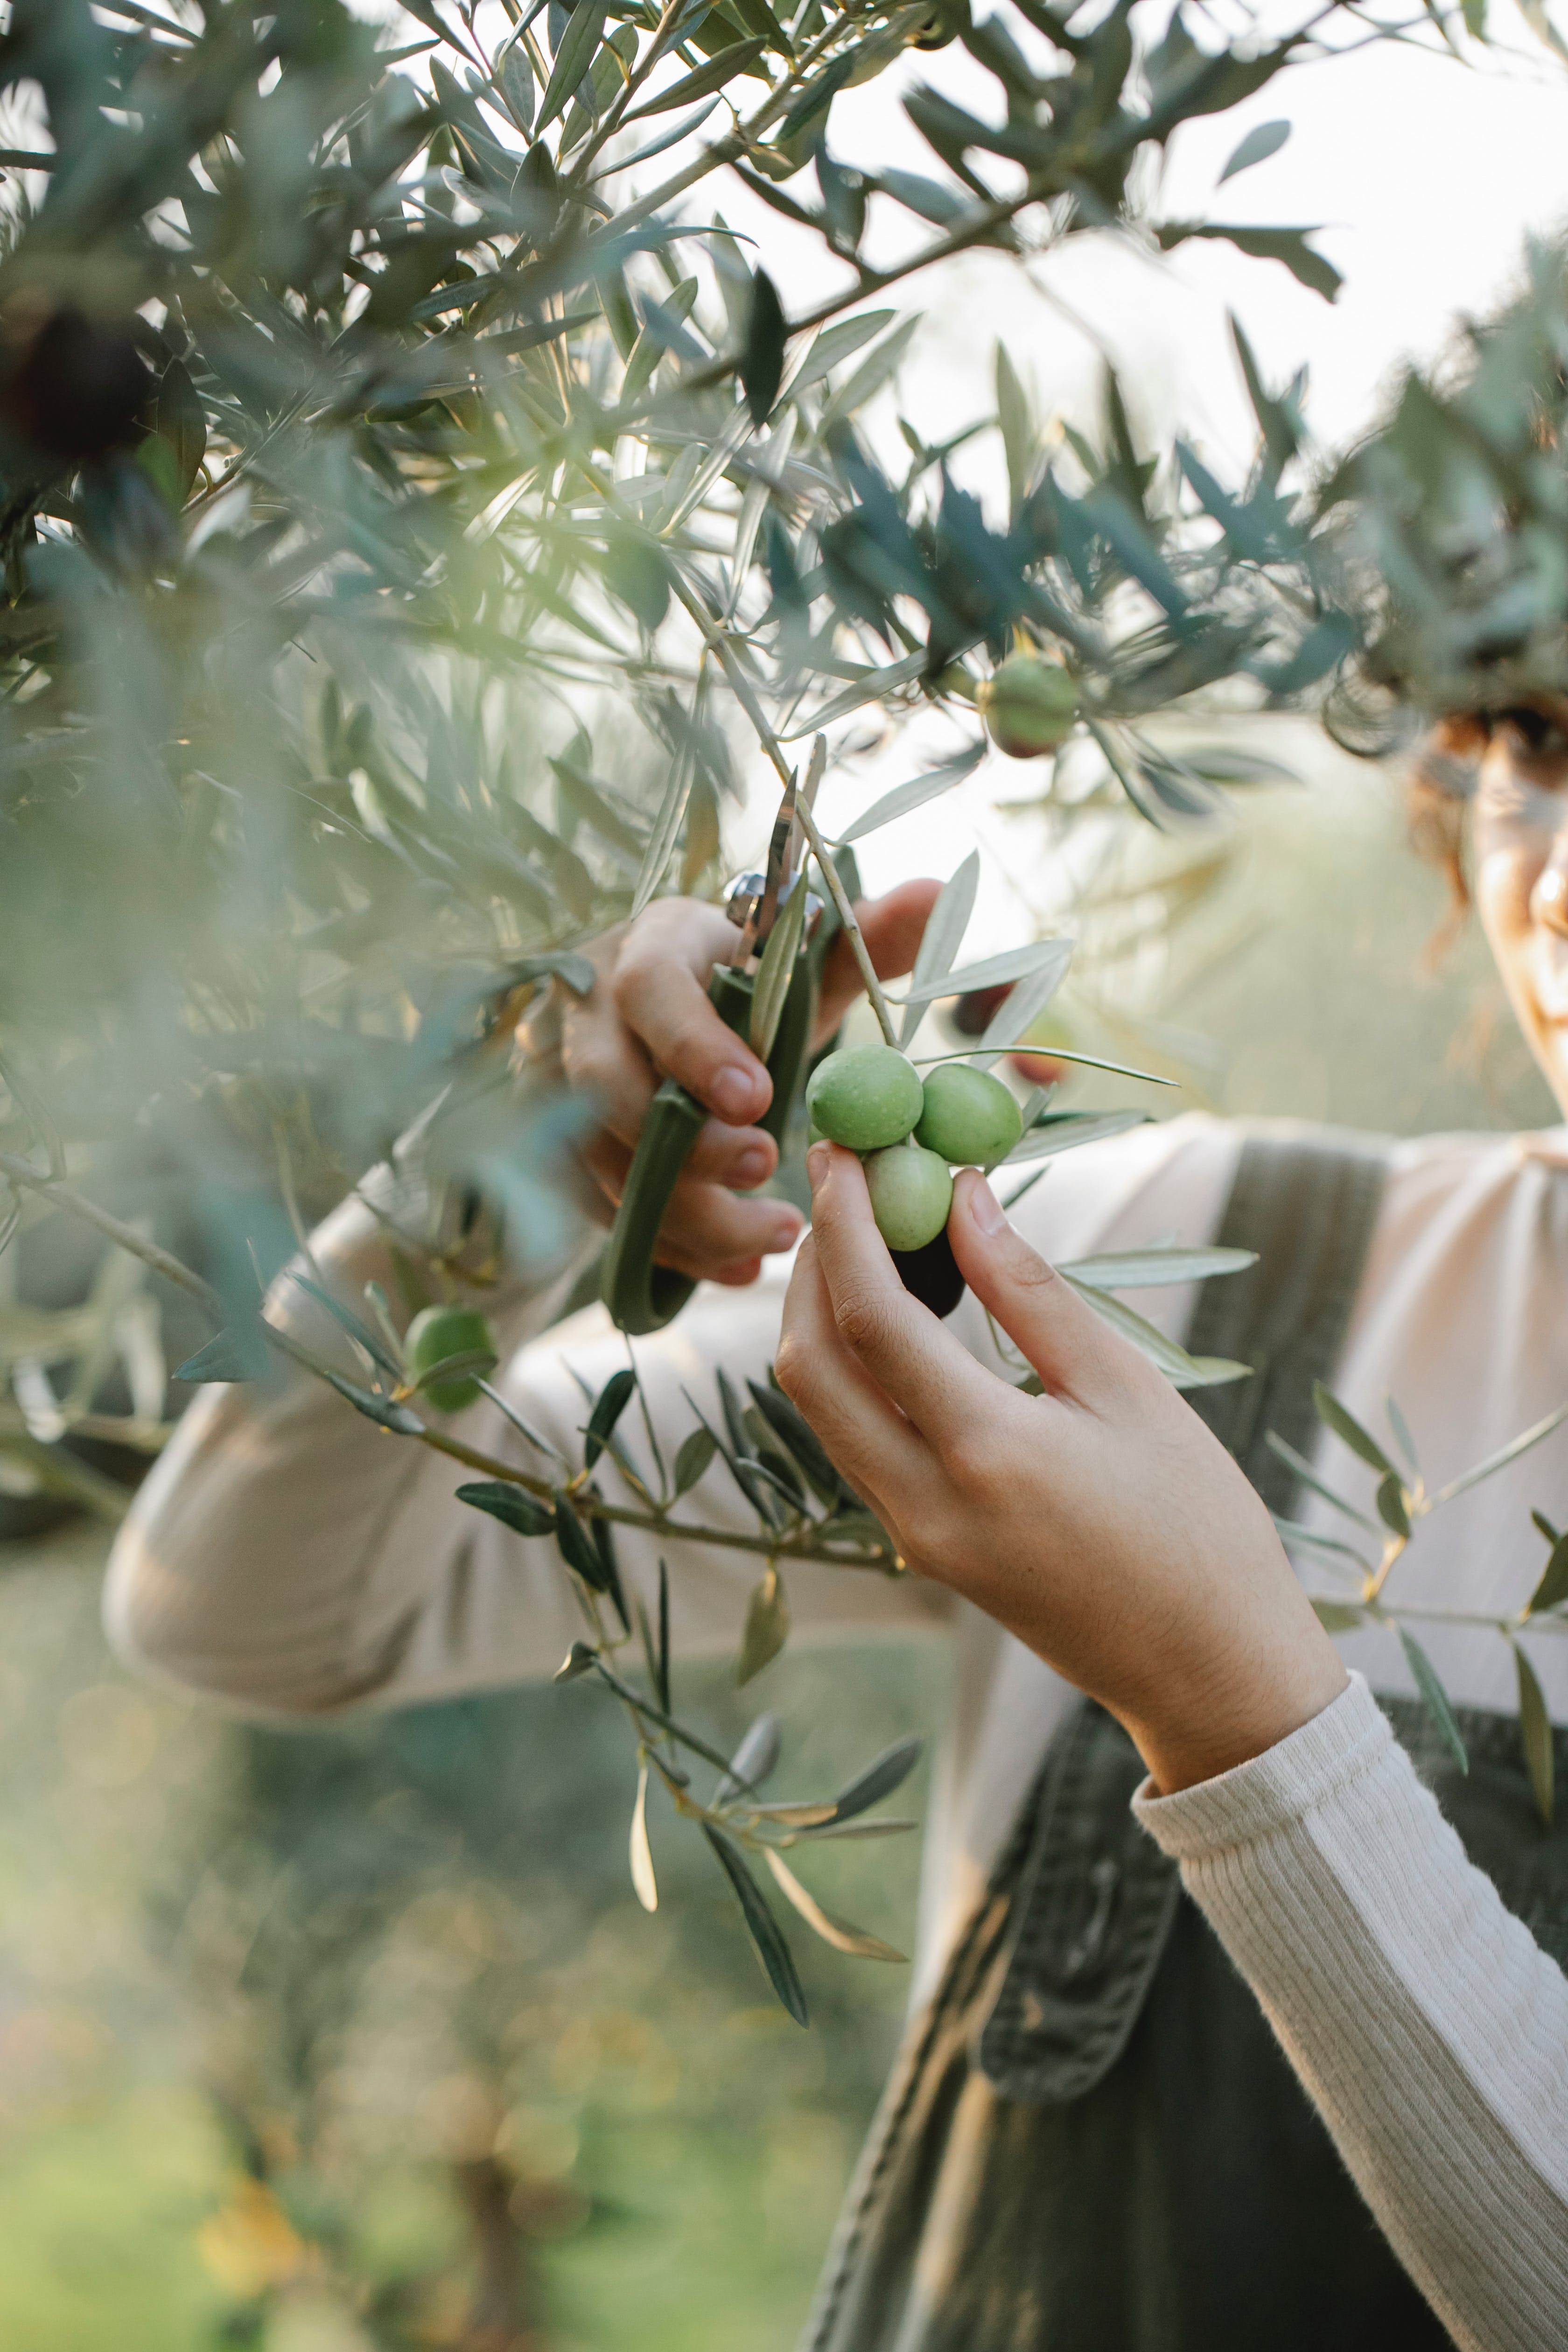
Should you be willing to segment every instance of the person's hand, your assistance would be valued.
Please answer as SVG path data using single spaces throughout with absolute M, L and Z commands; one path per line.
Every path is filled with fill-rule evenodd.
M 1124 1723 L 1163 1792 L 1183 1788 L 1257 1755 L 1320 1712 L 1345 1686 L 1345 1670 L 1299 1585 L 1265 1507 L 1231 1457 L 1160 1372 L 1097 1316 L 1008 1223 L 987 1183 L 973 1170 L 958 1177 L 948 1234 L 968 1286 L 1038 1374 L 1044 1393 L 1026 1396 L 978 1363 L 948 1328 L 905 1291 L 872 1221 L 863 1172 L 853 1153 L 819 1144 L 807 1155 L 814 1196 L 813 1231 L 797 1259 L 784 1313 L 778 1380 L 911 1565 L 965 1595 Z
M 561 989 L 560 1058 L 565 1081 L 597 1104 L 600 1122 L 579 1155 L 589 1180 L 588 1206 L 607 1223 L 615 1211 L 653 1093 L 662 1076 L 673 1076 L 711 1112 L 673 1193 L 656 1255 L 660 1263 L 688 1276 L 739 1286 L 756 1278 L 763 1256 L 792 1247 L 803 1221 L 788 1202 L 737 1198 L 768 1181 L 779 1157 L 773 1139 L 754 1124 L 768 1109 L 773 1089 L 766 1068 L 720 1017 L 705 992 L 713 965 L 731 960 L 740 936 L 720 906 L 680 897 L 657 900 L 634 922 L 617 927 L 584 948 L 598 975 L 591 994 L 580 1000 Z M 919 880 L 856 908 L 863 936 L 879 977 L 899 976 L 910 970 L 939 884 Z M 817 1041 L 830 1037 L 861 985 L 847 940 L 840 935 L 826 957 Z

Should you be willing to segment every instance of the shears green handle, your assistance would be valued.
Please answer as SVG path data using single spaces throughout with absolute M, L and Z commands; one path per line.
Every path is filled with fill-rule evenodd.
M 681 1311 L 696 1286 L 694 1280 L 654 1263 L 654 1252 L 670 1197 L 710 1113 L 674 1079 L 666 1079 L 655 1094 L 637 1147 L 604 1262 L 601 1292 L 617 1328 L 635 1337 L 658 1330 Z M 759 1123 L 781 1145 L 801 1086 L 816 1019 L 825 922 L 816 941 L 799 952 L 767 1064 L 773 1089 L 769 1109 Z M 755 975 L 720 965 L 710 978 L 707 993 L 727 1025 L 743 1038 L 749 1031 Z

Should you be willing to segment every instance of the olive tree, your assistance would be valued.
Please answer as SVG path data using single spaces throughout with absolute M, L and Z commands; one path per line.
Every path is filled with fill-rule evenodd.
M 155 1450 L 168 1432 L 145 1279 L 208 1318 L 183 1380 L 249 1379 L 282 1350 L 401 1442 L 448 1456 L 464 1501 L 557 1547 L 584 1617 L 564 1675 L 594 1675 L 626 1707 L 640 1757 L 633 1876 L 655 1902 L 644 1809 L 655 1784 L 707 1835 L 780 1999 L 805 2021 L 796 1969 L 752 1864 L 834 1945 L 886 1950 L 816 1904 L 785 1851 L 850 1830 L 909 1769 L 907 1743 L 819 1803 L 770 1806 L 771 1719 L 730 1757 L 681 1718 L 671 1685 L 665 1595 L 623 1589 L 616 1527 L 752 1552 L 760 1573 L 738 1664 L 754 1674 L 784 1640 L 790 1562 L 907 1572 L 780 1392 L 729 1383 L 648 1477 L 620 1442 L 637 1359 L 584 1405 L 581 1459 L 561 1460 L 520 1426 L 519 1459 L 481 1454 L 447 1426 L 444 1407 L 496 1369 L 482 1324 L 457 1349 L 410 1349 L 404 1318 L 464 1276 L 554 1265 L 574 1237 L 563 1170 L 584 1110 L 508 1060 L 507 1040 L 539 993 L 585 985 L 582 941 L 668 890 L 719 887 L 722 821 L 757 770 L 780 784 L 831 757 L 844 720 L 944 712 L 953 747 L 850 828 L 856 838 L 954 787 L 986 749 L 1059 760 L 1061 824 L 1116 803 L 1159 826 L 1201 823 L 1255 767 L 1228 747 L 1174 756 L 1148 732 L 1162 712 L 1340 698 L 1401 582 L 1359 521 L 1372 469 L 1319 496 L 1296 385 L 1271 386 L 1235 330 L 1258 440 L 1247 478 L 1226 488 L 1190 447 L 1144 448 L 1113 377 L 1098 434 L 1049 435 L 1003 352 L 994 412 L 934 445 L 908 419 L 873 435 L 863 414 L 896 376 L 912 326 L 884 297 L 979 247 L 1029 266 L 1077 238 L 1226 239 L 1331 299 L 1339 278 L 1305 231 L 1162 217 L 1157 163 L 1182 125 L 1237 106 L 1332 38 L 1386 31 L 1345 5 L 1278 37 L 1175 10 L 1148 40 L 1126 0 L 1097 12 L 1017 0 L 978 20 L 965 0 L 410 0 L 399 29 L 371 28 L 333 0 L 13 0 L 0 59 L 9 110 L 0 278 L 0 734 L 4 1239 L 43 1216 L 81 1219 L 118 1253 L 72 1324 L 17 1306 L 0 1316 L 12 1396 L 0 1412 L 5 1475 L 118 1508 L 82 1438 Z M 332 1300 L 342 1353 L 317 1358 L 267 1320 L 264 1286 L 321 1203 L 358 1185 L 416 1125 L 417 1209 L 394 1233 L 407 1297 Z M 864 969 L 883 1036 L 902 1048 L 926 1004 L 1005 989 L 973 1052 L 984 1065 L 1026 1035 L 1067 968 L 1059 940 L 963 966 L 975 861 L 946 885 L 900 1011 Z M 918 50 L 931 56 L 901 100 L 930 169 L 878 168 L 839 148 L 835 100 Z M 1187 1385 L 1244 1369 L 1194 1361 L 1120 1303 L 1117 1288 L 1222 1270 L 1218 1253 L 1065 1269 L 1106 1316 Z M 720 210 L 733 184 L 821 243 L 827 291 L 791 316 L 765 262 Z M 1020 1181 L 1108 1123 L 1034 1097 L 1003 1164 Z M 814 885 L 856 944 L 851 850 L 805 814 Z M 750 1533 L 707 1527 L 683 1498 L 721 1457 L 755 1519 Z M 953 478 L 953 449 L 994 433 L 1007 486 L 989 506 Z M 130 1373 L 130 1412 L 100 1410 L 102 1372 L 117 1352 Z M 1237 146 L 1231 175 L 1272 151 L 1274 129 Z

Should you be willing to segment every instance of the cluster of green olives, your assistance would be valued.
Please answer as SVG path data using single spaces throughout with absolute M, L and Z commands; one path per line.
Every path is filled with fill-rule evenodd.
M 894 1046 L 876 1044 L 842 1048 L 823 1058 L 805 1090 L 813 1141 L 826 1139 L 861 1155 L 877 1225 L 889 1248 L 902 1253 L 922 1249 L 944 1231 L 952 1201 L 953 1165 L 990 1166 L 1005 1158 L 1022 1137 L 1022 1113 L 1009 1087 L 991 1074 L 959 1062 L 938 1065 L 923 1081 L 909 1059 Z

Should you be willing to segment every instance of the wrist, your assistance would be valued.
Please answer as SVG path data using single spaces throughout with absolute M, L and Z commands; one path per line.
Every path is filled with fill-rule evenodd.
M 1268 1658 L 1232 1661 L 1220 1674 L 1171 1676 L 1156 1700 L 1121 1717 L 1145 1761 L 1158 1794 L 1170 1796 L 1259 1757 L 1321 1714 L 1348 1687 L 1349 1675 L 1331 1642 L 1312 1618 L 1310 1630 Z

